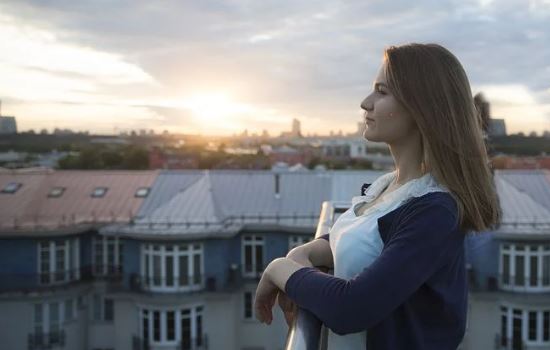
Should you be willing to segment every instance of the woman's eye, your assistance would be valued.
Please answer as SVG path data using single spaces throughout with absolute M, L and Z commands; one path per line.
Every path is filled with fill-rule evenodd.
M 380 94 L 384 95 L 385 93 L 382 89 L 378 87 L 376 90 L 376 92 L 380 93 Z

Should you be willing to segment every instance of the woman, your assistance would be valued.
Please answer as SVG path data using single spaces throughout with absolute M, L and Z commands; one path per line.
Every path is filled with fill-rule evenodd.
M 456 349 L 465 334 L 467 299 L 463 238 L 470 231 L 485 231 L 497 225 L 501 216 L 482 133 L 480 117 L 475 108 L 467 76 L 457 58 L 442 46 L 434 44 L 409 44 L 386 49 L 372 92 L 360 105 L 365 111 L 366 127 L 363 135 L 367 140 L 387 143 L 394 159 L 396 170 L 377 179 L 362 196 L 352 198 L 352 207 L 338 218 L 328 234 L 293 250 L 284 258 L 275 259 L 266 268 L 258 285 L 255 302 L 256 316 L 262 322 L 271 323 L 273 306 L 278 294 L 280 304 L 288 319 L 294 304 L 311 311 L 329 328 L 329 349 L 366 349 L 371 350 L 408 349 Z M 315 267 L 326 266 L 334 269 L 334 275 L 324 273 Z

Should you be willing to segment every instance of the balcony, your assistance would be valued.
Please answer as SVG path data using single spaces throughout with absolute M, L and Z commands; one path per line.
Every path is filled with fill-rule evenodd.
M 167 350 L 208 350 L 208 340 L 206 335 L 200 338 L 190 338 L 177 342 L 173 344 L 156 344 L 146 339 L 135 336 L 132 339 L 132 350 L 154 350 L 158 349 Z
M 92 280 L 91 267 L 83 267 L 83 268 L 59 271 L 48 273 L 14 273 L 0 274 L 0 293 L 17 292 L 27 293 L 37 291 L 50 291 L 87 282 Z
M 522 341 L 521 337 L 519 338 L 508 338 L 503 336 L 499 334 L 495 334 L 495 345 L 494 349 L 497 350 L 523 350 L 527 349 L 525 342 Z
M 64 347 L 65 343 L 65 333 L 63 330 L 59 330 L 59 331 L 47 333 L 33 333 L 28 335 L 28 350 L 41 349 L 51 349 L 57 347 Z

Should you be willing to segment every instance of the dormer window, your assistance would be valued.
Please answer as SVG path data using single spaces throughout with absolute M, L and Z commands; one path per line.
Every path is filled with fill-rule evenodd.
M 91 197 L 95 198 L 99 198 L 104 197 L 108 189 L 107 187 L 96 187 L 93 192 L 92 191 Z
M 51 189 L 48 195 L 49 198 L 56 198 L 61 197 L 65 190 L 65 188 L 63 187 L 55 187 Z
M 1 193 L 12 194 L 14 194 L 22 185 L 22 183 L 10 182 L 2 189 Z
M 146 198 L 150 191 L 150 187 L 139 187 L 135 193 L 135 197 L 140 198 Z

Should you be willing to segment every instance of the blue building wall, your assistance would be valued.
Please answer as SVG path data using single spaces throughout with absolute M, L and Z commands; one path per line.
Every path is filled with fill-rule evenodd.
M 495 239 L 493 232 L 485 232 L 465 237 L 466 262 L 472 266 L 474 273 L 475 282 L 479 287 L 486 288 L 490 277 L 498 279 L 499 249 L 499 240 Z
M 134 277 L 131 276 L 140 276 L 140 264 L 141 241 L 130 239 L 121 239 L 122 245 L 122 264 L 124 280 L 123 282 L 126 286 L 130 286 L 130 279 Z
M 30 239 L 9 239 L 0 241 L 0 290 L 8 290 L 32 287 L 38 285 L 38 269 L 37 265 L 38 257 L 38 240 Z
M 92 262 L 92 241 L 93 233 L 88 233 L 79 236 L 80 254 L 80 266 L 84 268 L 91 268 Z

